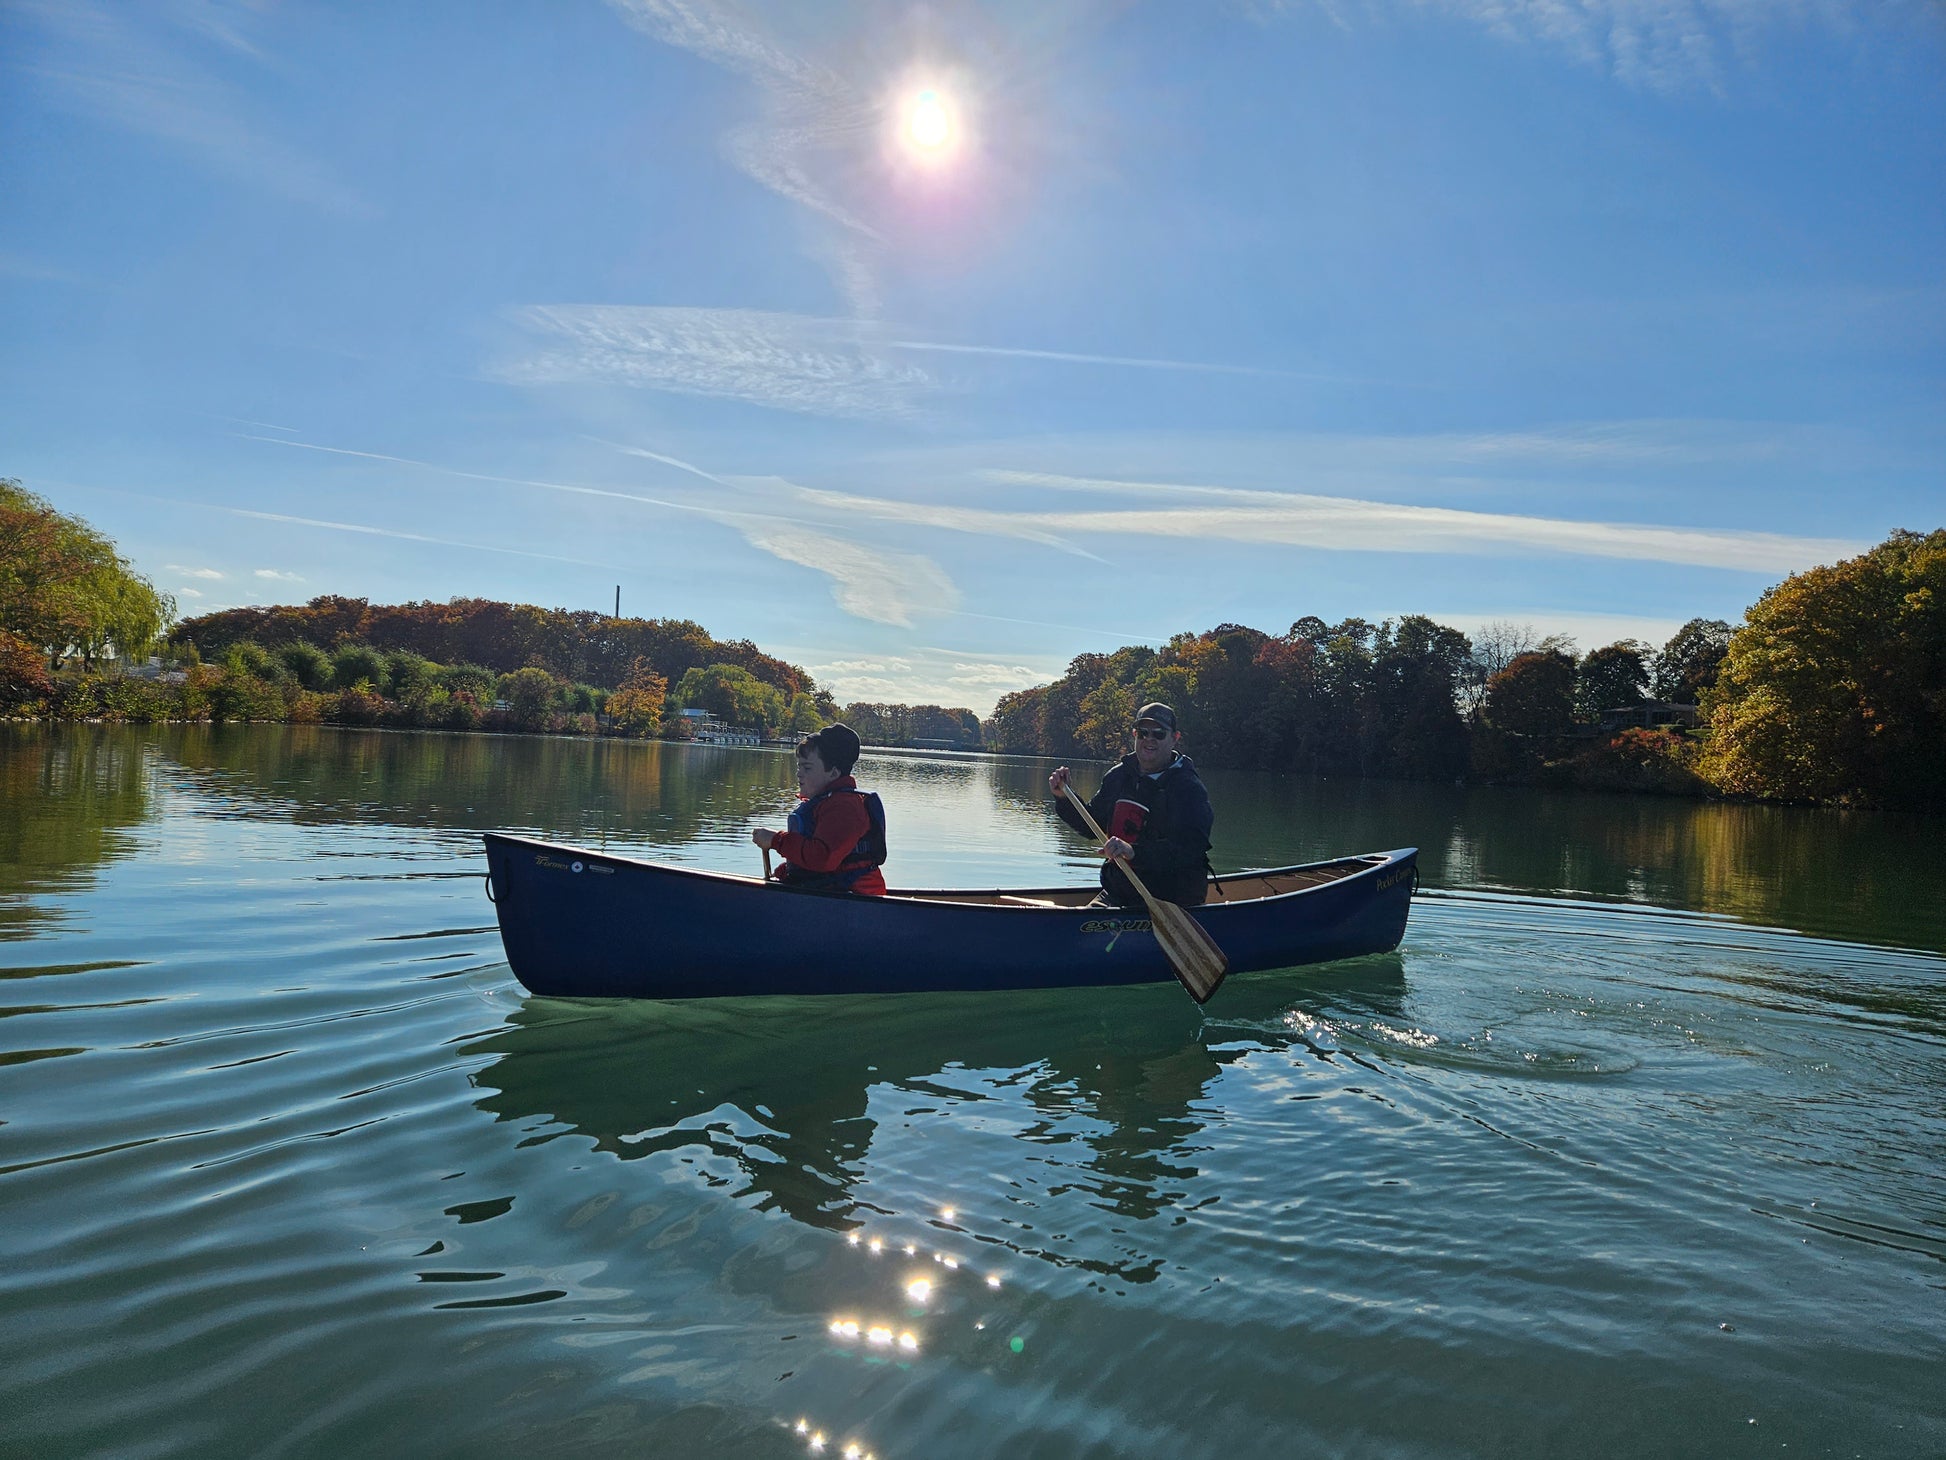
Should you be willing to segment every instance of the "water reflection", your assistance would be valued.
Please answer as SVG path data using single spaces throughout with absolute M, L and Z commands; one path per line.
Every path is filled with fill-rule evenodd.
M 54 907 L 34 899 L 83 891 L 92 885 L 95 869 L 133 853 L 140 844 L 133 831 L 152 816 L 148 757 L 141 738 L 103 727 L 53 727 L 0 724 L 0 941 L 26 939 L 46 931 L 61 915 Z
M 307 827 L 371 826 L 426 833 L 427 852 L 474 855 L 473 832 L 499 827 L 646 856 L 755 872 L 748 827 L 781 822 L 794 800 L 786 752 L 655 743 L 366 731 L 297 726 L 9 727 L 0 730 L 0 938 L 25 936 L 50 916 L 32 897 L 83 884 L 73 880 L 135 848 L 134 828 L 157 817 L 164 797 L 189 797 L 199 816 L 269 819 Z M 1937 818 L 1501 788 L 1310 780 L 1254 773 L 1210 772 L 1218 816 L 1213 859 L 1220 870 L 1279 864 L 1416 844 L 1426 886 L 1585 896 L 1710 913 L 1867 943 L 1946 950 L 1946 901 L 1931 892 L 1941 856 Z M 861 773 L 884 793 L 895 828 L 888 873 L 897 885 L 979 887 L 1087 881 L 1092 866 L 1083 845 L 1056 822 L 1046 802 L 1044 761 L 868 754 Z
M 1926 891 L 1939 854 L 1936 818 L 1495 787 L 1332 781 L 1221 771 L 1207 775 L 1219 815 L 1213 859 L 1220 870 L 1315 860 L 1366 850 L 1417 844 L 1426 885 L 1590 896 L 1706 912 L 1859 941 L 1946 950 L 1946 901 Z M 368 821 L 460 831 L 502 827 L 669 858 L 743 867 L 747 826 L 786 814 L 793 799 L 784 752 L 646 743 L 344 731 L 319 726 L 169 727 L 158 743 L 210 795 L 312 823 Z M 1048 763 L 1026 759 L 943 759 L 880 753 L 864 760 L 860 773 L 884 791 L 896 825 L 889 875 L 902 886 L 1038 885 L 1087 879 L 1085 849 L 1053 820 L 1044 792 Z
M 1079 1144 L 1086 1157 L 1063 1156 L 1061 1165 L 1103 1211 L 1140 1222 L 1172 1210 L 1198 1173 L 1191 1161 L 1198 1133 L 1219 1114 L 1201 1103 L 1214 1076 L 1255 1049 L 1301 1045 L 1301 1029 L 1282 1018 L 1294 998 L 1355 1017 L 1401 1018 L 1406 990 L 1402 961 L 1386 956 L 1292 974 L 1239 977 L 1226 987 L 1222 1019 L 1208 1022 L 1174 988 L 1011 996 L 1001 1020 L 988 996 L 738 1000 L 646 1005 L 530 999 L 494 1034 L 468 1049 L 494 1058 L 472 1075 L 480 1108 L 529 1129 L 531 1145 L 575 1135 L 623 1161 L 693 1146 L 734 1163 L 743 1186 L 732 1195 L 811 1226 L 851 1230 L 872 1255 L 921 1255 L 904 1233 L 889 1242 L 855 1194 L 880 1120 L 953 1104 L 977 1109 L 984 1085 L 1012 1092 L 1035 1117 L 1017 1136 L 1030 1146 Z M 1135 1265 L 1082 1262 L 1137 1282 L 1153 1275 Z M 944 1275 L 958 1271 L 965 1253 L 931 1252 Z M 913 1278 L 907 1294 L 922 1304 L 938 1278 Z M 957 1232 L 947 1206 L 933 1225 Z
M 187 726 L 164 731 L 162 750 L 185 771 L 194 790 L 241 813 L 270 812 L 304 825 L 367 822 L 457 830 L 507 828 L 596 843 L 649 831 L 665 844 L 689 842 L 754 811 L 786 803 L 782 753 L 701 746 L 556 738 L 355 731 L 313 726 Z
M 1266 865 L 1399 845 L 1418 845 L 1422 880 L 1428 886 L 1591 896 L 1734 916 L 1742 920 L 1867 942 L 1946 950 L 1946 902 L 1928 886 L 1940 856 L 1937 817 L 1509 788 L 1299 780 L 1216 772 L 1206 778 L 1219 809 L 1221 853 L 1236 865 Z

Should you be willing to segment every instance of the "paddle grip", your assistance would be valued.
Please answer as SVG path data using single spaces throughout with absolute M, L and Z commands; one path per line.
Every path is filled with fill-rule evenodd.
M 1079 813 L 1091 834 L 1104 844 L 1110 840 L 1093 817 L 1086 804 L 1074 790 L 1070 782 L 1063 782 L 1063 792 Z M 1132 886 L 1145 903 L 1152 904 L 1155 900 L 1138 877 L 1128 859 L 1114 856 L 1113 861 L 1120 867 Z

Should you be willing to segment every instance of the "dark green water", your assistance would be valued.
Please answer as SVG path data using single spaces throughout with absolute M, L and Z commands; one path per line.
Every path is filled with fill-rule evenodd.
M 789 809 L 787 762 L 772 752 L 290 729 L 0 730 L 0 1453 L 8 1455 L 799 1455 L 950 1456 L 1938 1455 L 1946 1452 L 1946 827 L 1923 820 L 1600 797 L 1211 775 L 1222 868 L 1419 844 L 1426 886 L 1398 955 L 1232 981 L 1201 1014 L 1172 986 L 1100 993 L 607 1005 L 526 998 L 500 958 L 476 831 L 501 826 L 753 873 L 747 830 Z M 1039 884 L 1088 876 L 1089 862 L 1043 804 L 1044 765 L 868 756 L 892 816 L 895 885 Z

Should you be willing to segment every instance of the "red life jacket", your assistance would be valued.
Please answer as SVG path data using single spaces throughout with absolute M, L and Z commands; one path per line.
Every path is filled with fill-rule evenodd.
M 807 839 L 816 837 L 816 808 L 829 797 L 836 795 L 857 796 L 863 801 L 869 823 L 868 830 L 836 869 L 828 873 L 813 873 L 792 867 L 786 885 L 806 890 L 850 892 L 859 881 L 884 863 L 888 855 L 884 807 L 877 792 L 860 792 L 854 787 L 833 786 L 802 802 L 791 812 L 787 823 L 790 831 Z

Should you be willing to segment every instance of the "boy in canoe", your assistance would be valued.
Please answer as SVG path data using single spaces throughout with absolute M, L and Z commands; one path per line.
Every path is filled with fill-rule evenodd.
M 1104 858 L 1129 857 L 1137 875 L 1156 898 L 1184 905 L 1201 905 L 1206 899 L 1212 809 L 1208 794 L 1190 759 L 1179 752 L 1180 734 L 1172 707 L 1154 702 L 1139 709 L 1133 731 L 1133 751 L 1107 773 L 1088 810 L 1110 837 L 1100 851 Z M 1101 874 L 1102 900 L 1116 906 L 1139 906 L 1141 899 L 1115 861 L 1106 860 Z M 1087 834 L 1083 819 L 1062 793 L 1071 772 L 1065 766 L 1055 770 L 1048 783 L 1060 816 L 1073 828 Z
M 786 859 L 777 874 L 777 880 L 808 891 L 884 895 L 887 886 L 879 869 L 887 857 L 884 810 L 877 793 L 860 792 L 851 774 L 860 754 L 860 738 L 847 725 L 835 724 L 803 739 L 796 748 L 796 773 L 801 804 L 790 814 L 787 830 L 754 829 L 751 840 L 766 851 L 775 850 Z

